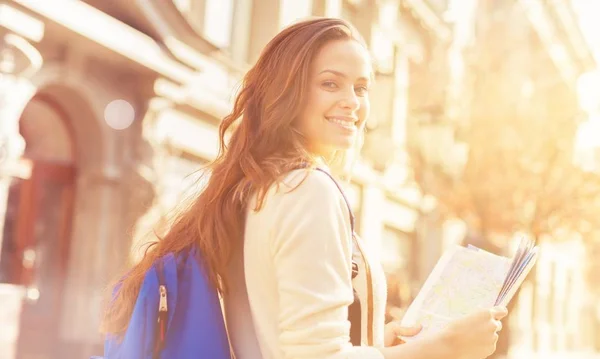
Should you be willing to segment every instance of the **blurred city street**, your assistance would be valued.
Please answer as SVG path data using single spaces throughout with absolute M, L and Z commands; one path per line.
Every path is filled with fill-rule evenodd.
M 348 19 L 364 37 L 373 62 L 375 84 L 370 91 L 371 112 L 360 157 L 344 189 L 356 217 L 356 231 L 365 238 L 383 264 L 388 284 L 387 320 L 400 320 L 442 254 L 454 245 L 472 245 L 503 256 L 511 256 L 519 238 L 528 237 L 540 246 L 539 260 L 511 304 L 494 359 L 600 359 L 600 103 L 600 0 L 0 0 L 0 359 L 79 359 L 103 354 L 103 337 L 98 329 L 108 284 L 129 264 L 141 258 L 144 241 L 154 230 L 168 227 L 171 210 L 201 189 L 210 172 L 204 168 L 218 155 L 218 126 L 231 110 L 238 86 L 269 40 L 287 25 L 314 15 Z

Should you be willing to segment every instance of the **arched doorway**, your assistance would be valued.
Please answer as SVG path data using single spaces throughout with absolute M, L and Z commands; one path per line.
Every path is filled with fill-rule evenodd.
M 73 138 L 65 111 L 48 97 L 40 95 L 33 98 L 24 111 L 20 120 L 20 131 L 27 144 L 23 158 L 31 164 L 31 172 L 28 179 L 14 179 L 10 190 L 4 234 L 3 248 L 0 260 L 0 281 L 19 285 L 26 288 L 19 329 L 18 358 L 55 358 L 59 337 L 58 323 L 60 319 L 71 237 L 71 225 L 76 173 Z

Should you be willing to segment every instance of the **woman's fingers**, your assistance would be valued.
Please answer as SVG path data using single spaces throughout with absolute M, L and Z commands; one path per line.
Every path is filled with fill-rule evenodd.
M 399 322 L 391 322 L 385 325 L 385 332 L 384 345 L 389 346 L 398 345 L 404 343 L 400 337 L 409 337 L 413 336 L 417 334 L 422 330 L 421 326 L 411 327 L 405 327 L 401 326 Z
M 496 328 L 495 332 L 497 333 L 501 331 L 503 327 L 503 325 L 501 321 L 497 320 L 495 320 Z
M 497 307 L 493 307 L 491 310 L 491 312 L 493 319 L 497 320 L 501 320 L 503 318 L 508 315 L 508 311 L 506 307 L 502 307 L 498 306 Z
M 416 335 L 422 330 L 422 326 L 407 327 L 403 327 L 398 324 L 398 326 L 395 330 L 395 335 L 400 336 L 411 337 Z

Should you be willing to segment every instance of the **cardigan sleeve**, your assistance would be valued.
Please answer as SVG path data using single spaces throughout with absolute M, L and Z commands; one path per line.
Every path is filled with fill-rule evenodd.
M 308 172 L 305 179 L 293 190 L 280 189 L 275 196 L 275 212 L 271 246 L 279 296 L 278 326 L 279 330 L 279 344 L 285 359 L 360 359 L 383 359 L 381 352 L 374 347 L 353 347 L 349 341 L 348 307 L 353 301 L 351 270 L 352 243 L 348 209 L 341 194 L 333 181 L 326 175 L 317 171 Z

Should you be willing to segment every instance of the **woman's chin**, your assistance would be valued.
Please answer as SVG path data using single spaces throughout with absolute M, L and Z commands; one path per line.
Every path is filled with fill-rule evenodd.
M 354 148 L 355 144 L 354 138 L 348 138 L 344 139 L 341 139 L 335 143 L 332 147 L 337 151 L 346 151 L 351 149 Z
M 319 146 L 312 146 L 311 151 L 312 153 L 320 156 L 325 158 L 329 158 L 337 152 L 342 152 L 350 150 L 354 148 L 355 146 L 354 138 L 345 137 L 347 138 L 336 138 L 335 140 L 329 141 L 325 144 L 323 143 Z

